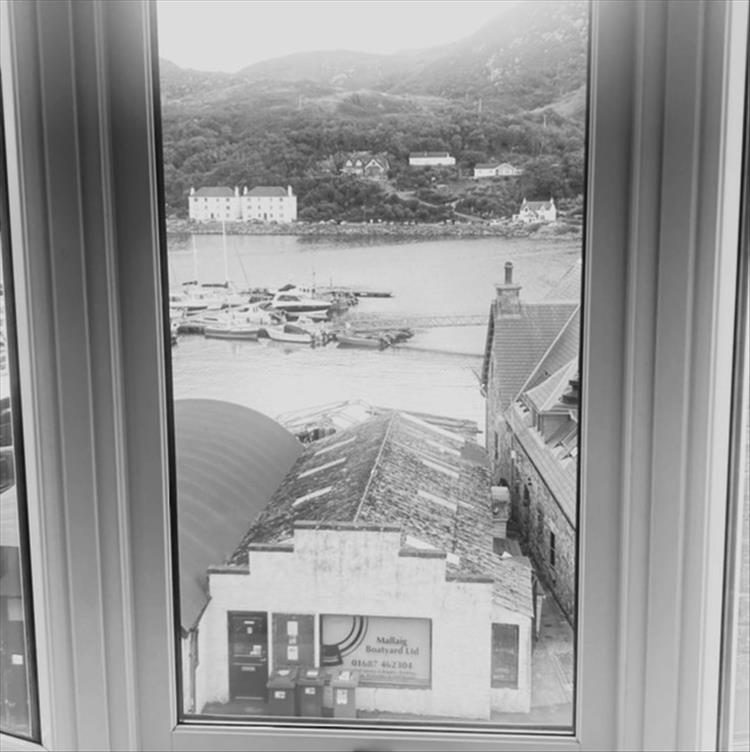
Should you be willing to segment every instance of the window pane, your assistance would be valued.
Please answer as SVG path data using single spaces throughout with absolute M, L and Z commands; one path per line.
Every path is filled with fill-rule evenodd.
M 3 133 L 0 125 L 0 250 L 2 257 L 0 268 L 0 732 L 38 740 L 37 707 L 29 582 L 28 540 L 25 519 L 25 503 L 17 402 L 16 397 L 17 372 L 14 357 L 14 327 L 10 270 L 10 251 L 8 243 Z
M 424 3 L 158 3 L 165 220 L 176 478 L 183 717 L 313 717 L 384 723 L 484 723 L 573 729 L 577 561 L 579 357 L 588 28 L 588 3 L 577 0 L 526 4 L 451 2 L 430 5 L 431 23 L 424 23 Z M 369 30 L 342 37 L 343 28 Z

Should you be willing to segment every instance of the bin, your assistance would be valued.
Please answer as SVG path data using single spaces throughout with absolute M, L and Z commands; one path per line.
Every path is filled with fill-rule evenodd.
M 322 717 L 323 713 L 323 691 L 326 677 L 322 668 L 305 668 L 300 671 L 297 681 L 297 702 L 299 715 L 303 717 Z
M 350 670 L 337 670 L 331 678 L 331 684 L 333 699 L 333 718 L 356 718 L 356 689 L 359 679 L 359 672 Z
M 296 716 L 296 689 L 297 667 L 281 667 L 273 671 L 267 682 L 268 696 L 268 711 L 270 715 L 287 716 Z

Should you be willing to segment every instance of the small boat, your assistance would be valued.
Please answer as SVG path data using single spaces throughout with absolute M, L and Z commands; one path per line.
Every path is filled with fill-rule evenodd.
M 204 333 L 205 338 L 226 339 L 252 341 L 257 341 L 259 334 L 260 327 L 256 325 L 237 323 L 228 323 L 221 325 L 205 326 Z
M 285 325 L 274 327 L 266 327 L 267 334 L 272 340 L 281 342 L 305 344 L 312 344 L 314 339 L 313 333 L 301 327 L 294 324 L 283 324 Z
M 389 345 L 390 341 L 384 337 L 378 337 L 354 333 L 339 333 L 336 337 L 339 347 L 363 348 L 376 349 L 383 349 Z
M 310 297 L 292 290 L 280 291 L 275 294 L 269 305 L 269 309 L 277 311 L 283 311 L 290 314 L 295 314 L 315 312 L 323 312 L 327 313 L 331 307 L 331 302 L 327 300 Z

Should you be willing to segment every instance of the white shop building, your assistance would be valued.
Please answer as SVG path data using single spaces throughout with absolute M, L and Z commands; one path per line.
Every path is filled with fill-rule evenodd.
M 239 191 L 238 187 L 233 189 L 225 186 L 208 186 L 197 189 L 191 187 L 189 197 L 189 219 L 200 222 L 221 221 L 237 221 L 241 219 L 241 209 Z
M 193 677 L 193 706 L 198 713 L 209 704 L 264 700 L 269 672 L 281 666 L 317 666 L 358 670 L 360 678 L 355 700 L 359 710 L 485 719 L 493 712 L 529 712 L 530 701 L 533 605 L 531 567 L 525 557 L 496 553 L 514 547 L 504 546 L 506 507 L 501 489 L 490 489 L 486 452 L 470 440 L 403 413 L 387 413 L 346 429 L 287 454 L 282 464 L 292 465 L 261 513 L 216 565 L 208 568 L 207 578 L 192 578 L 206 588 L 197 620 L 186 627 L 184 643 L 194 650 L 182 669 Z M 267 427 L 278 443 L 280 426 Z M 248 508 L 248 519 L 254 515 L 255 500 Z

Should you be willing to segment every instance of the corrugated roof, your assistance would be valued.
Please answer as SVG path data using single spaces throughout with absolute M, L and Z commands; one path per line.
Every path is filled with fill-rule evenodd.
M 491 307 L 482 376 L 483 387 L 499 390 L 499 409 L 504 412 L 518 394 L 540 361 L 576 310 L 578 304 L 567 302 L 539 302 L 529 303 L 521 302 L 519 314 L 513 316 L 501 315 L 496 300 Z M 490 359 L 494 361 L 495 384 L 488 386 Z
M 578 369 L 578 361 L 576 357 L 533 388 L 522 391 L 523 399 L 532 404 L 538 412 L 544 412 L 558 408 L 569 409 L 560 403 L 560 398 L 569 386 L 569 382 L 577 377 Z
M 543 299 L 550 301 L 571 301 L 580 302 L 581 298 L 582 280 L 582 260 L 579 258 L 566 270 L 557 282 L 553 285 Z
M 546 352 L 532 371 L 520 391 L 532 389 L 568 363 L 573 360 L 578 360 L 580 339 L 580 307 L 576 306 L 574 311 Z
M 449 152 L 411 152 L 408 158 L 446 158 L 450 157 Z
M 283 197 L 287 196 L 287 190 L 281 187 L 275 186 L 257 186 L 249 191 L 246 195 L 257 197 Z
M 194 196 L 199 197 L 232 197 L 235 195 L 233 190 L 231 188 L 223 186 L 211 186 L 207 187 L 202 187 L 196 190 Z
M 370 525 L 397 525 L 405 536 L 411 536 L 443 552 L 458 555 L 458 564 L 449 563 L 448 574 L 453 577 L 490 577 L 495 583 L 493 594 L 496 601 L 517 612 L 531 615 L 531 569 L 526 561 L 501 560 L 493 551 L 491 533 L 490 481 L 486 454 L 475 443 L 476 451 L 464 451 L 468 442 L 461 436 L 405 414 L 391 412 L 338 432 L 309 446 L 300 456 L 261 515 L 252 525 L 228 561 L 231 565 L 240 566 L 246 564 L 248 548 L 260 544 L 279 543 L 292 537 L 295 523 L 311 521 L 319 525 L 342 523 Z M 435 471 L 424 459 L 452 470 L 451 474 Z M 325 494 L 311 496 L 320 489 L 327 489 Z M 305 497 L 309 499 L 295 505 L 295 501 Z M 343 457 L 346 462 L 332 464 Z
M 237 545 L 242 533 L 264 508 L 302 451 L 302 446 L 287 430 L 271 419 L 251 409 L 227 402 L 191 399 L 175 401 L 175 439 L 177 474 L 181 612 L 182 626 L 188 630 L 194 626 L 207 601 L 206 573 L 208 566 L 223 562 L 228 550 Z

